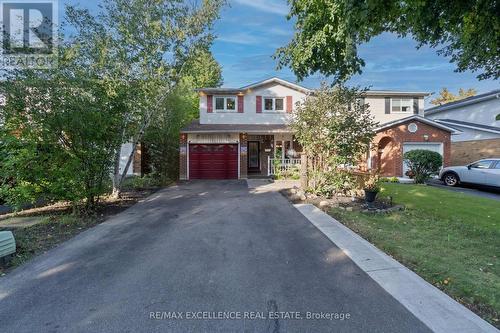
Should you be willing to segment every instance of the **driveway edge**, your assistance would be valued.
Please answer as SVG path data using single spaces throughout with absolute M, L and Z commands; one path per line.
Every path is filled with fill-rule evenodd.
M 301 213 L 365 272 L 384 289 L 426 325 L 435 332 L 498 332 L 498 330 L 468 309 L 456 301 L 386 254 L 345 226 L 313 205 L 307 204 L 297 204 L 293 206 Z

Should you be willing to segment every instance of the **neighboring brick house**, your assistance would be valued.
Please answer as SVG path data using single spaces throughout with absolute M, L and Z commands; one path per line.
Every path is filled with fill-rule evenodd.
M 478 160 L 486 158 L 500 158 L 500 89 L 474 96 L 458 101 L 445 104 L 425 110 L 425 117 L 460 131 L 458 135 L 451 136 L 451 165 L 466 165 Z
M 288 126 L 296 105 L 314 91 L 276 77 L 239 88 L 213 88 L 199 89 L 200 101 L 200 118 L 183 129 L 180 134 L 180 179 L 244 179 L 250 177 L 264 177 L 272 175 L 276 165 L 286 166 L 300 163 L 301 148 L 296 141 L 292 131 Z M 403 152 L 415 149 L 426 149 L 438 151 L 444 158 L 444 164 L 448 166 L 450 151 L 450 135 L 456 131 L 451 127 L 423 118 L 424 110 L 424 97 L 429 94 L 421 92 L 384 91 L 366 91 L 364 98 L 376 120 L 380 123 L 372 150 L 368 153 L 366 164 L 370 169 L 380 169 L 385 176 L 404 176 L 402 157 Z

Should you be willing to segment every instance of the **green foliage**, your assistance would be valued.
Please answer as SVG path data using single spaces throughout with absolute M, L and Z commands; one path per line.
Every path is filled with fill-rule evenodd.
M 156 177 L 153 173 L 148 175 L 142 176 L 130 176 L 126 178 L 123 184 L 123 188 L 126 189 L 145 189 L 154 188 L 169 182 L 170 181 L 165 181 L 164 183 L 160 183 L 159 181 L 159 177 Z
M 308 167 L 308 175 L 311 191 L 331 194 L 338 192 L 346 193 L 355 189 L 355 178 L 350 173 L 348 169 L 352 166 L 357 164 L 361 156 L 366 153 L 373 138 L 376 125 L 367 105 L 362 102 L 364 91 L 358 89 L 341 86 L 330 88 L 324 85 L 313 95 L 307 97 L 303 103 L 297 106 L 291 126 L 294 130 L 297 141 L 301 144 L 309 158 Z
M 499 121 L 500 121 L 500 115 L 499 113 L 496 117 L 496 120 Z
M 364 189 L 365 191 L 378 192 L 380 191 L 380 185 L 381 181 L 378 175 L 376 174 L 372 175 L 370 175 L 370 176 L 367 180 L 364 185 Z
M 121 186 L 126 170 L 120 176 L 120 146 L 132 138 L 134 147 L 143 140 L 144 132 L 154 120 L 163 130 L 156 135 L 173 152 L 178 142 L 177 132 L 180 126 L 193 117 L 197 97 L 192 90 L 195 84 L 220 82 L 221 69 L 208 51 L 213 39 L 211 28 L 224 1 L 210 0 L 199 2 L 161 0 L 152 2 L 147 0 L 105 0 L 95 17 L 87 10 L 72 6 L 66 7 L 66 18 L 75 35 L 60 41 L 59 67 L 49 70 L 26 70 L 10 72 L 5 75 L 0 87 L 6 98 L 6 106 L 0 109 L 0 119 L 6 120 L 0 136 L 0 196 L 10 203 L 18 206 L 42 198 L 49 200 L 67 200 L 76 204 L 83 202 L 91 209 L 102 194 L 109 192 L 109 175 L 113 174 L 114 188 Z M 174 153 L 162 157 L 172 164 L 178 161 Z
M 452 93 L 446 88 L 442 88 L 439 97 L 436 98 L 430 101 L 431 104 L 436 105 L 440 105 L 455 101 L 456 101 L 470 97 L 476 95 L 477 91 L 476 90 L 471 88 L 466 90 L 460 88 L 457 96 Z
M 457 66 L 457 71 L 482 71 L 478 79 L 497 79 L 500 75 L 500 50 L 500 20 L 497 3 L 493 0 L 449 1 L 426 1 L 412 0 L 406 1 L 388 0 L 384 1 L 326 0 L 290 0 L 291 10 L 288 18 L 294 19 L 296 32 L 291 42 L 277 51 L 280 67 L 289 66 L 300 79 L 317 72 L 328 76 L 332 75 L 338 80 L 343 81 L 355 74 L 360 74 L 365 63 L 358 53 L 358 46 L 368 42 L 374 37 L 384 32 L 393 33 L 400 37 L 410 36 L 417 41 L 419 46 L 426 45 L 439 49 L 438 54 L 450 58 Z
M 179 131 L 186 124 L 199 117 L 199 98 L 194 88 L 209 87 L 218 87 L 222 84 L 221 67 L 215 60 L 208 49 L 199 49 L 187 60 L 181 81 L 174 87 L 165 100 L 162 106 L 154 116 L 145 132 L 143 140 L 144 145 L 147 149 L 147 155 L 150 156 L 149 165 L 154 174 L 161 183 L 168 183 L 172 179 L 177 179 L 178 175 L 179 147 Z
M 419 184 L 423 183 L 433 175 L 439 172 L 443 162 L 441 155 L 439 153 L 427 150 L 419 149 L 406 152 L 403 157 L 404 161 L 407 165 L 415 181 L 415 183 Z
M 381 179 L 380 177 L 380 182 L 385 183 L 399 183 L 399 179 L 396 177 L 382 177 Z
M 187 102 L 182 101 L 182 105 L 177 109 L 169 108 L 174 100 L 187 96 L 184 92 L 202 82 L 220 81 L 220 68 L 208 51 L 213 39 L 212 30 L 213 23 L 218 17 L 223 0 L 189 1 L 180 0 L 176 1 L 162 0 L 155 1 L 143 0 L 105 0 L 99 15 L 93 16 L 89 11 L 73 6 L 68 6 L 67 13 L 69 23 L 77 29 L 75 41 L 79 58 L 91 68 L 100 74 L 110 86 L 110 92 L 117 86 L 126 88 L 120 98 L 124 106 L 121 113 L 122 132 L 119 137 L 121 143 L 133 141 L 133 150 L 128 159 L 126 167 L 120 172 L 119 168 L 120 156 L 120 145 L 115 146 L 113 189 L 114 194 L 118 195 L 137 145 L 144 140 L 145 133 L 152 123 L 150 138 L 159 132 L 159 127 L 163 125 L 165 137 L 161 139 L 178 141 L 178 136 L 174 140 L 172 136 L 184 121 L 181 111 L 186 110 Z M 164 156 L 171 164 L 174 159 L 172 154 L 173 144 L 169 143 L 167 149 L 170 154 Z M 155 153 L 164 148 L 157 146 L 151 149 Z M 156 170 L 166 179 L 166 171 Z M 155 166 L 163 168 L 163 164 L 152 161 Z M 189 100 L 194 106 L 194 97 Z
M 17 207 L 41 198 L 48 200 L 68 200 L 74 202 L 85 202 L 88 207 L 92 206 L 100 196 L 108 190 L 107 180 L 111 171 L 113 148 L 116 144 L 116 135 L 120 130 L 119 125 L 116 121 L 119 109 L 108 98 L 100 79 L 92 76 L 73 62 L 62 59 L 59 64 L 64 70 L 53 70 L 40 72 L 28 70 L 20 72 L 1 83 L 2 90 L 6 97 L 6 104 L 0 111 L 0 118 L 6 119 L 1 134 L 2 149 L 5 153 L 1 154 L 0 173 L 2 187 L 1 192 L 6 201 Z M 61 52 L 66 52 L 70 49 L 61 48 Z

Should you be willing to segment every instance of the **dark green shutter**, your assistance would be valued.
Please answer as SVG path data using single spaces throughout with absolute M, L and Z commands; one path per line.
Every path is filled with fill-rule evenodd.
M 390 108 L 391 104 L 390 101 L 390 97 L 385 97 L 385 114 L 390 114 L 391 112 Z
M 413 98 L 413 106 L 414 114 L 419 114 L 419 99 L 417 98 Z

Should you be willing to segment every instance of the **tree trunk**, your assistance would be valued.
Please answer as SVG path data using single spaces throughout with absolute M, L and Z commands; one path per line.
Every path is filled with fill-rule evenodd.
M 116 150 L 114 158 L 114 168 L 112 178 L 112 184 L 113 188 L 112 193 L 112 197 L 116 199 L 121 197 L 120 196 L 121 192 L 120 175 L 120 168 L 121 150 L 121 146 L 120 144 Z

